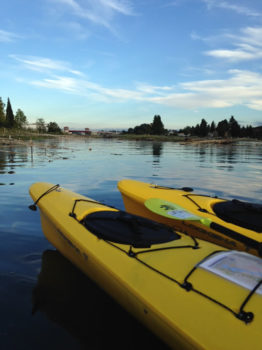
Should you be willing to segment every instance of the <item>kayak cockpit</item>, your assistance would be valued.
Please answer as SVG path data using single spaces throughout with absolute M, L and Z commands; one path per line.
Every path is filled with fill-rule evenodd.
M 234 199 L 231 201 L 225 201 L 219 202 L 214 205 L 212 209 L 219 218 L 225 221 L 239 226 L 248 229 L 261 233 L 262 233 L 262 204 L 255 204 L 241 201 Z

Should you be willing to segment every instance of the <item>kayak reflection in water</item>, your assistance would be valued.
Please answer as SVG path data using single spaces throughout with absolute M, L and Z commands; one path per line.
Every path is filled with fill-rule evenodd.
M 152 349 L 168 349 L 164 344 L 123 309 L 107 294 L 95 284 L 68 260 L 56 250 L 47 250 L 43 252 L 41 270 L 38 276 L 38 281 L 33 291 L 32 300 L 33 308 L 32 310 L 33 314 L 39 311 L 43 312 L 51 321 L 61 326 L 86 347 L 100 349 L 104 348 L 105 342 L 116 349 L 132 349 L 138 344 L 144 344 L 148 346 Z

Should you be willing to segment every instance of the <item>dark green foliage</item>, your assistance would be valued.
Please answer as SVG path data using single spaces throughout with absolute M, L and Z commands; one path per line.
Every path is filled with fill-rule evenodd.
M 42 118 L 38 118 L 36 122 L 36 126 L 39 133 L 44 133 L 46 132 L 46 128 L 44 119 Z
M 160 115 L 155 115 L 153 121 L 151 129 L 152 129 L 151 133 L 154 135 L 161 135 L 165 134 L 165 131 L 163 123 L 162 123 Z
M 136 134 L 152 134 L 152 128 L 150 124 L 145 124 L 145 123 L 135 127 L 133 132 Z
M 182 132 L 186 135 L 188 135 L 192 134 L 192 127 L 188 126 L 186 126 L 183 130 Z
M 210 128 L 207 123 L 205 119 L 203 119 L 202 118 L 201 123 L 199 127 L 199 136 L 204 137 L 208 135 Z
M 1 96 L 0 99 L 0 127 L 6 126 L 5 125 L 6 120 L 5 109 L 5 105 L 2 100 Z
M 232 137 L 238 137 L 240 136 L 241 128 L 240 126 L 233 116 L 232 115 L 229 121 L 229 130 Z
M 153 121 L 153 123 L 149 124 L 144 123 L 133 128 L 129 128 L 127 133 L 131 134 L 148 135 L 162 135 L 166 133 L 166 131 L 159 115 L 155 115 Z
M 47 126 L 47 131 L 51 133 L 61 133 L 61 129 L 60 128 L 56 122 L 50 122 Z
M 210 128 L 210 132 L 213 133 L 214 133 L 216 129 L 216 125 L 214 121 L 212 121 Z
M 9 98 L 8 97 L 6 112 L 6 127 L 11 128 L 15 126 L 15 121 L 13 112 Z
M 217 126 L 217 130 L 218 136 L 223 137 L 228 136 L 229 126 L 229 124 L 227 120 L 225 119 L 221 121 L 220 121 Z
M 191 127 L 190 126 L 184 127 L 186 128 L 179 130 L 186 135 L 196 136 L 203 137 L 207 136 L 210 132 L 212 136 L 227 137 L 251 137 L 262 138 L 262 126 L 253 128 L 251 125 L 241 127 L 232 115 L 229 121 L 225 119 L 221 121 L 216 125 L 213 120 L 210 126 L 203 118 L 201 121 L 201 123 Z
M 15 116 L 15 126 L 18 128 L 23 128 L 27 123 L 27 119 L 24 113 L 21 109 L 18 109 Z

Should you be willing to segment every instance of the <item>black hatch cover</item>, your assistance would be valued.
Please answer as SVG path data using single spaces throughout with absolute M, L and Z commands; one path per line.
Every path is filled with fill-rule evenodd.
M 87 229 L 98 237 L 102 239 L 118 243 L 131 245 L 137 248 L 147 248 L 154 244 L 160 244 L 179 239 L 181 237 L 170 228 L 164 225 L 145 218 L 127 213 L 123 211 L 99 211 L 87 215 L 81 222 Z

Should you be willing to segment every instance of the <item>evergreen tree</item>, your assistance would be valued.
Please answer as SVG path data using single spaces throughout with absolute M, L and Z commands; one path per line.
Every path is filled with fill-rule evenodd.
M 0 127 L 6 126 L 5 125 L 6 120 L 5 111 L 5 104 L 3 102 L 1 96 L 0 99 Z
M 251 125 L 247 125 L 246 128 L 246 135 L 244 136 L 249 137 L 254 137 L 254 131 L 252 126 Z
M 213 133 L 215 132 L 216 128 L 215 122 L 213 120 L 210 127 L 210 132 Z
M 197 124 L 194 129 L 194 135 L 199 136 L 200 136 L 200 126 L 201 125 Z
M 232 115 L 229 121 L 229 130 L 232 137 L 238 137 L 240 136 L 241 128 L 240 126 L 233 116 Z
M 164 126 L 161 120 L 161 119 L 160 115 L 155 115 L 153 120 L 152 127 L 152 134 L 155 135 L 163 135 L 165 132 Z
M 199 127 L 199 136 L 202 136 L 203 137 L 208 135 L 209 129 L 208 125 L 205 119 L 203 119 L 202 118 L 201 123 Z
M 10 100 L 8 97 L 6 112 L 6 125 L 9 129 L 10 128 L 14 127 L 15 123 L 15 121 L 13 111 L 11 105 Z

